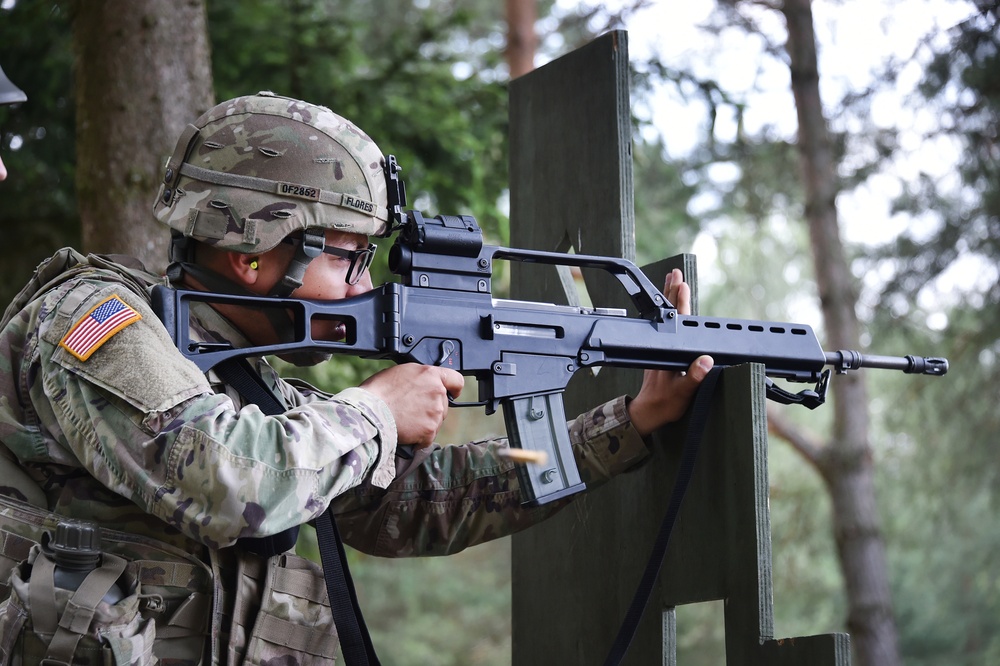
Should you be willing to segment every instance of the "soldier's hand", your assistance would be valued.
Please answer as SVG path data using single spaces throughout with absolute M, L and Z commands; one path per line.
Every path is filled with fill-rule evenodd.
M 637 396 L 629 403 L 628 410 L 633 425 L 642 435 L 646 435 L 662 426 L 677 420 L 683 416 L 699 385 L 714 365 L 714 360 L 708 356 L 701 356 L 694 361 L 686 372 L 662 371 L 645 371 L 642 386 Z M 691 292 L 680 270 L 674 269 L 666 278 L 664 293 L 681 314 L 690 314 L 691 302 Z
M 448 396 L 458 397 L 464 385 L 464 377 L 456 371 L 439 367 L 408 363 L 391 367 L 377 373 L 362 383 L 361 387 L 381 398 L 388 406 L 396 422 L 398 444 L 405 445 L 428 446 L 434 442 L 448 411 Z

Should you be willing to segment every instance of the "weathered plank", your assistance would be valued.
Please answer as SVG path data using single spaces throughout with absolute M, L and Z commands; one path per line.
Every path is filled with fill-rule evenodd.
M 675 605 L 724 599 L 728 666 L 752 664 L 844 666 L 849 663 L 849 640 L 842 634 L 774 641 L 773 628 L 764 379 L 760 365 L 726 369 L 713 401 L 713 418 L 705 434 L 699 460 L 667 553 L 659 584 L 626 659 L 625 664 L 676 664 Z M 510 96 L 511 245 L 518 247 L 635 258 L 627 40 L 625 32 L 614 32 L 511 83 Z M 513 538 L 513 662 L 518 666 L 560 663 L 599 664 L 610 648 L 645 565 L 674 481 L 686 423 L 682 422 L 655 434 L 651 463 L 577 499 L 558 516 Z M 637 391 L 641 374 L 606 368 L 597 376 L 578 372 L 566 394 L 566 413 L 575 414 L 613 396 Z M 512 296 L 563 304 L 575 302 L 564 286 L 572 282 L 548 266 L 519 264 L 512 267 Z M 596 306 L 625 307 L 628 300 L 616 280 L 584 271 L 587 291 Z M 681 267 L 697 295 L 695 258 L 685 254 L 643 269 L 657 285 L 670 268 Z
M 628 61 L 626 33 L 616 32 L 510 83 L 510 136 L 511 244 L 516 247 L 634 257 L 631 161 L 631 131 L 628 108 Z M 635 530 L 633 516 L 641 503 L 630 483 L 616 483 L 584 496 L 543 526 L 515 536 L 512 545 L 513 573 L 513 660 L 515 664 L 594 663 L 598 653 L 610 645 L 627 601 L 630 576 L 641 556 L 630 547 Z M 636 390 L 636 373 L 613 372 L 606 368 L 596 377 L 578 372 L 566 396 L 567 414 L 575 414 L 598 402 L 599 398 Z M 564 304 L 570 301 L 556 272 L 545 266 L 513 265 L 511 295 Z M 597 304 L 624 306 L 621 294 L 613 292 L 610 283 L 588 274 L 587 290 Z M 660 658 L 659 622 L 645 623 L 642 640 L 647 646 L 634 652 Z

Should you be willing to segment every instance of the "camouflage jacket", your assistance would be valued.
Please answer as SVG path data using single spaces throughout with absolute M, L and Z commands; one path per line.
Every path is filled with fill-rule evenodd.
M 255 360 L 262 377 L 285 399 L 286 413 L 268 417 L 210 374 L 204 375 L 178 352 L 148 304 L 148 289 L 155 279 L 138 268 L 64 250 L 37 271 L 34 280 L 8 309 L 0 336 L 0 441 L 43 492 L 46 509 L 59 515 L 95 520 L 124 532 L 154 539 L 190 553 L 206 551 L 216 573 L 225 578 L 225 555 L 238 538 L 269 535 L 312 520 L 331 504 L 346 543 L 362 551 L 388 557 L 445 554 L 522 529 L 549 515 L 559 507 L 522 508 L 514 465 L 496 454 L 504 439 L 421 449 L 411 459 L 396 455 L 396 428 L 386 404 L 360 387 L 332 395 L 279 377 L 263 359 Z M 583 479 L 591 487 L 641 462 L 648 454 L 645 443 L 628 422 L 624 397 L 587 412 L 568 424 Z M 193 339 L 241 342 L 239 333 L 211 308 L 203 305 L 192 321 Z M 224 629 L 212 627 L 215 640 L 226 640 Z M 269 565 L 257 564 L 262 575 Z

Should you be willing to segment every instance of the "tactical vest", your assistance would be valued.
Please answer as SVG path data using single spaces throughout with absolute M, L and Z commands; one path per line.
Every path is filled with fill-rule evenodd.
M 0 666 L 44 663 L 89 665 L 170 663 L 180 666 L 207 664 L 331 664 L 336 660 L 337 638 L 321 568 L 311 561 L 288 552 L 266 559 L 232 548 L 215 550 L 193 541 L 187 550 L 141 535 L 101 528 L 102 562 L 74 591 L 56 586 L 52 566 L 40 548 L 46 533 L 53 533 L 63 517 L 47 510 L 44 492 L 18 464 L 12 452 L 0 444 Z M 0 323 L 0 330 L 27 304 L 61 282 L 88 271 L 102 271 L 144 298 L 157 279 L 132 260 L 119 257 L 85 256 L 66 247 L 39 266 L 31 280 L 8 307 Z M 120 600 L 104 597 L 113 585 L 123 591 Z

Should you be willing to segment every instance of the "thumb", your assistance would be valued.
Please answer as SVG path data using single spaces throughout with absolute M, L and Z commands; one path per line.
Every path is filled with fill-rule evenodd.
M 697 358 L 690 366 L 686 375 L 685 379 L 690 382 L 695 386 L 701 383 L 708 374 L 710 370 L 714 367 L 714 359 L 710 356 L 704 355 Z

